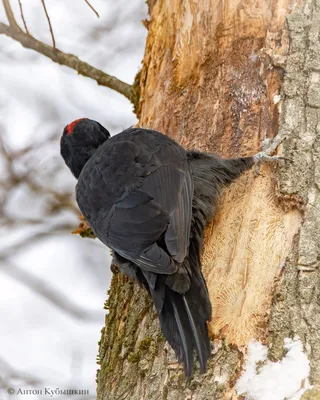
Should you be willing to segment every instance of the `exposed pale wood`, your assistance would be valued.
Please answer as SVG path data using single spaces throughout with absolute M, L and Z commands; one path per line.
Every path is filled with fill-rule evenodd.
M 203 256 L 203 266 L 213 306 L 213 316 L 210 328 L 215 337 L 225 338 L 226 342 L 241 346 L 247 344 L 251 338 L 264 341 L 266 337 L 275 277 L 279 275 L 286 262 L 286 258 L 290 253 L 294 236 L 298 233 L 302 218 L 297 209 L 285 212 L 275 198 L 275 188 L 268 171 L 264 169 L 265 176 L 256 177 L 254 171 L 243 176 L 238 182 L 227 190 L 222 199 L 221 206 L 214 220 L 208 229 L 206 239 L 205 252 Z

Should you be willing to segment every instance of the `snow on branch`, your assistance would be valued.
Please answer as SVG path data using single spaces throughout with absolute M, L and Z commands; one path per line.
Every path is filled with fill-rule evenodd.
M 28 33 L 25 33 L 18 25 L 14 16 L 9 0 L 2 0 L 8 21 L 9 21 L 9 25 L 0 22 L 0 33 L 10 37 L 20 43 L 23 47 L 31 49 L 51 59 L 52 61 L 62 65 L 68 66 L 78 72 L 78 74 L 88 77 L 96 81 L 99 85 L 104 86 L 116 91 L 129 99 L 136 108 L 137 104 L 137 95 L 134 86 L 126 83 L 96 68 L 81 60 L 73 54 L 69 54 L 38 40 Z M 52 28 L 50 28 L 51 34 L 52 36 Z M 53 36 L 53 43 L 55 44 Z

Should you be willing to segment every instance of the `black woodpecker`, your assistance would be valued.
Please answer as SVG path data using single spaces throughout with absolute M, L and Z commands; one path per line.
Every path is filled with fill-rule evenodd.
M 174 350 L 179 361 L 183 363 L 185 375 L 189 378 L 193 373 L 194 352 L 200 365 L 200 372 L 204 374 L 211 352 L 211 347 L 206 323 L 211 319 L 211 305 L 206 284 L 201 269 L 200 256 L 206 223 L 214 216 L 220 190 L 260 161 L 276 161 L 282 157 L 271 157 L 262 152 L 252 157 L 227 159 L 193 150 L 186 150 L 167 136 L 157 131 L 139 128 L 129 128 L 112 137 L 100 123 L 83 117 L 65 126 L 61 140 L 61 155 L 73 174 L 78 180 L 76 187 L 76 199 L 81 211 L 97 237 L 107 246 L 113 250 L 115 262 L 122 271 L 142 284 L 151 296 L 158 314 L 163 334 Z

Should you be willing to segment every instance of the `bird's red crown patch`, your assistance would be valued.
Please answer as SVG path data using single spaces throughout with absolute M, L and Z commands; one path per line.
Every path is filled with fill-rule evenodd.
M 80 118 L 78 119 L 77 119 L 72 122 L 66 126 L 65 131 L 66 129 L 66 134 L 68 135 L 72 133 L 75 127 L 78 123 L 79 122 L 82 120 L 88 119 L 86 118 Z

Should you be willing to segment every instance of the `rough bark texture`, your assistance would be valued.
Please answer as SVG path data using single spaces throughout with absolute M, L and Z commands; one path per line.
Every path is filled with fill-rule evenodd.
M 248 342 L 252 337 L 270 345 L 270 359 L 280 359 L 283 355 L 283 338 L 300 335 L 311 363 L 311 380 L 316 386 L 320 385 L 320 167 L 320 1 L 256 0 L 160 0 L 150 3 L 151 18 L 141 78 L 140 125 L 147 128 L 151 127 L 166 133 L 187 147 L 220 154 L 226 157 L 252 154 L 258 151 L 263 140 L 281 132 L 288 136 L 281 149 L 282 154 L 293 159 L 292 163 L 279 166 L 278 171 L 265 166 L 258 178 L 252 170 L 224 191 L 217 215 L 206 231 L 203 265 L 213 306 L 213 318 L 209 328 L 215 345 L 208 372 L 203 376 L 196 375 L 190 382 L 185 381 L 173 353 L 161 336 L 155 312 L 144 291 L 119 273 L 113 277 L 107 308 L 106 326 L 102 331 L 99 354 L 100 366 L 97 377 L 99 399 L 128 399 L 132 400 L 155 399 L 195 400 L 240 398 L 235 394 L 234 383 L 241 372 Z

